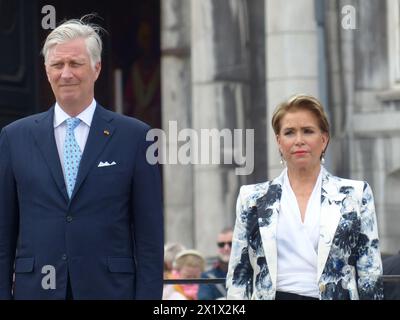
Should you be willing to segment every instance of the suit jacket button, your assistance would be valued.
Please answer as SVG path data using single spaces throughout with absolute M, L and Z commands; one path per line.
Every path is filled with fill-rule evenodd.
M 326 288 L 325 284 L 321 283 L 320 285 L 319 283 L 319 288 L 321 293 L 325 292 Z
M 73 217 L 69 215 L 70 216 L 67 216 L 66 220 L 67 218 L 67 222 L 72 222 L 73 218 Z
M 63 254 L 61 258 L 63 259 L 61 260 L 67 260 L 67 255 L 65 254 Z

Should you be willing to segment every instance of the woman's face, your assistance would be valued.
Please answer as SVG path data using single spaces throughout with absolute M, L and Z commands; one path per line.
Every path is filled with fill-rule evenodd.
M 284 159 L 287 163 L 288 169 L 312 169 L 320 165 L 320 158 L 327 145 L 329 139 L 327 134 L 322 132 L 318 124 L 317 118 L 311 111 L 305 110 L 297 110 L 295 111 L 286 113 L 281 120 L 281 128 L 279 133 L 277 136 L 277 142 Z

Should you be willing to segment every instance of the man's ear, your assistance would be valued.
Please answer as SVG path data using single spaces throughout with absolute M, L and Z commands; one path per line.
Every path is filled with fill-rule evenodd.
M 47 79 L 50 83 L 50 76 L 49 78 L 48 68 L 45 62 L 44 64 L 45 70 L 47 78 Z
M 95 80 L 97 80 L 99 76 L 101 69 L 101 61 L 100 61 L 96 63 L 95 66 Z

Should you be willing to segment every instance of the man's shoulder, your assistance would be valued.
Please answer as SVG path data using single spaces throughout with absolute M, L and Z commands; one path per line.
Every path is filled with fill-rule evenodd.
M 201 276 L 203 278 L 210 278 L 210 275 L 211 277 L 214 276 L 215 271 L 215 267 L 212 267 L 212 268 L 203 272 Z
M 46 112 L 43 112 L 27 116 L 14 121 L 4 127 L 4 129 L 8 132 L 12 132 L 16 130 L 19 130 L 29 128 L 38 121 L 48 116 L 49 116 L 49 111 L 44 111 Z
M 202 277 L 205 278 L 217 278 L 224 277 L 223 271 L 217 266 L 213 266 L 213 267 L 206 271 L 202 273 Z
M 384 274 L 398 274 L 400 271 L 400 254 L 397 254 L 386 258 L 382 260 L 383 266 L 383 270 Z

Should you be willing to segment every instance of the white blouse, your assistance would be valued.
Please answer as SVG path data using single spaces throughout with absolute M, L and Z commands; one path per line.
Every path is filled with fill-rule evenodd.
M 307 205 L 304 222 L 301 221 L 301 214 L 296 197 L 291 187 L 286 168 L 283 181 L 280 209 L 277 228 L 277 291 L 289 292 L 305 296 L 319 298 L 319 291 L 317 281 L 317 259 L 321 204 L 321 193 L 322 177 L 321 170 Z

